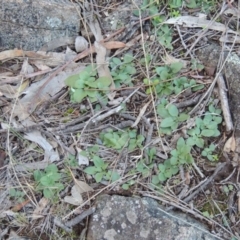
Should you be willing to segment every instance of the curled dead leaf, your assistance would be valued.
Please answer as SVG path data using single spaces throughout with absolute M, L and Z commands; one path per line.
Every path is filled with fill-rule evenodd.
M 234 152 L 236 148 L 236 141 L 234 137 L 235 136 L 231 136 L 226 142 L 224 147 L 224 151 L 230 153 L 228 152 L 232 151 Z

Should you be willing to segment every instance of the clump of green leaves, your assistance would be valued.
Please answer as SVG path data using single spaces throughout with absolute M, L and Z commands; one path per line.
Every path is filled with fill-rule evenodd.
M 111 72 L 112 78 L 113 76 L 114 82 L 116 87 L 120 87 L 123 84 L 129 86 L 133 86 L 132 79 L 132 74 L 133 76 L 136 72 L 136 70 L 134 62 L 133 63 L 134 57 L 130 54 L 125 54 L 122 60 L 119 58 L 115 58 L 117 57 L 112 58 L 110 62 Z
M 147 164 L 145 163 L 145 159 L 141 159 L 136 165 L 136 168 L 134 168 L 128 173 L 131 175 L 140 174 L 142 178 L 145 178 L 150 176 L 152 171 L 152 169 L 154 165 L 153 163 L 149 164 Z M 121 186 L 124 190 L 128 190 L 131 186 L 135 184 L 135 181 L 133 180 L 131 180 L 125 183 Z M 155 153 L 156 149 L 154 151 L 154 148 L 151 148 L 148 153 L 148 154 L 153 155 Z
M 168 25 L 166 24 L 162 24 L 159 26 L 160 23 L 164 22 L 165 19 L 166 21 L 166 17 L 163 15 L 159 15 L 159 1 L 158 3 L 154 0 L 144 0 L 142 5 L 141 8 L 142 16 L 146 10 L 147 13 L 148 11 L 148 15 L 151 16 L 151 22 L 155 28 L 154 28 L 153 32 L 157 35 L 157 38 L 160 44 L 164 47 L 168 49 L 173 49 L 171 42 L 172 42 L 172 31 Z M 139 12 L 138 11 L 134 11 L 135 16 L 139 16 Z
M 220 109 L 216 109 L 212 103 L 209 107 L 209 111 L 206 112 L 203 118 L 196 118 L 195 123 L 196 124 L 194 128 L 187 131 L 190 136 L 187 141 L 187 143 L 191 146 L 197 145 L 200 149 L 204 147 L 204 142 L 203 137 L 216 137 L 220 135 L 220 131 L 218 129 L 218 125 L 222 122 L 221 111 Z
M 210 7 L 210 1 L 208 0 L 184 0 L 186 1 L 180 0 L 170 0 L 169 2 L 168 0 L 168 5 L 170 9 L 174 9 L 182 7 L 184 4 L 187 7 L 192 9 L 202 7 L 206 8 L 207 6 Z
M 69 166 L 69 167 L 74 169 L 79 167 L 78 161 L 77 160 L 75 156 L 71 154 L 70 153 L 66 160 L 65 161 L 66 165 Z
M 228 185 L 224 185 L 222 188 L 222 191 L 228 196 L 231 191 L 233 191 L 234 188 L 233 185 L 229 184 Z
M 147 94 L 150 94 L 151 91 L 156 93 L 159 97 L 163 96 L 167 96 L 173 93 L 178 94 L 185 89 L 190 88 L 191 88 L 192 91 L 196 91 L 201 89 L 205 86 L 202 84 L 197 84 L 195 80 L 193 79 L 189 79 L 185 77 L 177 77 L 177 73 L 182 69 L 183 65 L 181 62 L 177 62 L 169 65 L 158 67 L 156 68 L 156 72 L 157 76 L 152 80 L 151 81 L 151 85 L 146 91 Z M 149 83 L 148 79 L 144 79 L 144 82 L 147 86 Z
M 127 190 L 133 185 L 135 184 L 135 181 L 133 180 L 131 180 L 125 183 L 121 186 L 123 188 L 121 189 Z
M 175 78 L 173 82 L 173 90 L 175 94 L 177 94 L 181 93 L 184 89 L 191 88 L 192 91 L 197 91 L 204 88 L 204 85 L 202 84 L 197 84 L 195 80 L 194 79 L 190 79 L 190 81 L 188 78 L 184 77 L 178 77 L 180 78 Z
M 45 197 L 52 200 L 56 200 L 56 197 L 59 192 L 64 189 L 64 185 L 60 181 L 62 177 L 58 170 L 57 166 L 54 164 L 49 164 L 44 171 L 36 170 L 34 172 L 34 178 L 37 183 L 36 190 L 40 192 L 43 192 L 44 197 Z
M 93 162 L 94 166 L 90 166 L 84 169 L 84 172 L 88 174 L 93 176 L 95 178 L 96 182 L 101 182 L 103 179 L 106 180 L 114 182 L 120 178 L 120 176 L 117 172 L 117 171 L 108 170 L 108 163 L 105 163 L 101 158 L 96 155 L 93 158 Z
M 18 201 L 19 202 L 23 202 L 24 200 L 25 193 L 22 191 L 16 190 L 15 188 L 11 188 L 9 191 L 9 193 L 10 197 Z
M 172 81 L 176 75 L 182 68 L 183 67 L 182 63 L 174 63 L 169 65 L 158 67 L 156 69 L 157 78 L 156 76 L 152 81 L 151 79 L 152 85 L 147 89 L 146 93 L 149 94 L 152 90 L 152 92 L 156 92 L 159 97 L 163 96 L 164 95 L 169 95 L 173 93 L 173 85 Z M 147 86 L 149 83 L 148 79 L 144 79 L 144 82 Z
M 123 147 L 127 147 L 129 150 L 133 150 L 138 147 L 140 148 L 142 147 L 142 143 L 144 140 L 144 136 L 140 135 L 137 134 L 136 130 L 130 130 L 128 129 L 124 131 L 116 131 L 110 130 L 107 132 L 102 132 L 100 135 L 101 140 L 102 140 L 104 145 L 108 147 L 110 147 L 117 150 L 121 150 Z
M 204 65 L 203 65 L 200 63 L 195 59 L 191 59 L 191 66 L 190 66 L 192 70 L 196 71 L 200 71 L 204 69 Z
M 168 159 L 164 161 L 164 163 L 158 165 L 159 174 L 152 177 L 152 183 L 156 185 L 160 182 L 163 182 L 170 178 L 179 172 L 179 168 L 181 165 L 188 164 L 188 165 L 193 163 L 193 158 L 190 152 L 191 151 L 191 147 L 185 142 L 183 138 L 179 138 L 177 144 L 176 149 L 172 150 L 171 153 L 171 157 Z
M 160 125 L 160 131 L 165 134 L 171 134 L 173 130 L 177 129 L 179 123 L 186 121 L 189 117 L 189 115 L 185 113 L 180 113 L 175 105 L 171 104 L 166 105 L 167 101 L 166 100 L 162 100 L 162 103 L 158 105 L 157 110 L 157 112 L 161 118 L 163 118 Z
M 99 147 L 98 145 L 94 145 L 90 147 L 85 148 L 87 149 L 83 151 L 81 151 L 81 155 L 85 156 L 86 157 L 91 158 L 96 155 L 97 155 L 97 154 L 99 151 Z
M 96 101 L 103 96 L 103 91 L 105 94 L 108 89 L 109 91 L 109 87 L 111 83 L 111 79 L 108 77 L 103 77 L 97 78 L 97 73 L 94 65 L 90 65 L 87 67 L 82 71 L 78 74 L 69 77 L 65 80 L 65 84 L 70 87 L 71 87 L 70 92 L 71 101 L 76 102 L 81 102 L 87 96 L 90 100 L 92 102 Z
M 201 155 L 205 157 L 209 160 L 212 161 L 216 161 L 218 160 L 218 156 L 214 154 L 213 153 L 216 147 L 214 144 L 210 144 L 210 146 L 205 148 L 204 149 L 201 154 Z
M 157 38 L 160 44 L 166 48 L 172 50 L 173 48 L 172 43 L 171 45 L 173 32 L 171 29 L 167 24 L 163 24 L 163 25 L 160 26 L 162 27 L 157 28 L 156 35 L 157 33 Z

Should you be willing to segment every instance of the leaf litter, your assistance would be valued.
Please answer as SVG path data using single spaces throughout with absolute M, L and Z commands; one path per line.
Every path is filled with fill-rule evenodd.
M 191 10 L 185 16 L 178 12 L 179 16 L 163 19 L 161 14 L 156 14 L 154 9 L 163 7 L 159 4 L 147 10 L 153 13 L 144 20 L 137 20 L 138 29 L 129 40 L 124 41 L 121 35 L 129 26 L 111 32 L 105 36 L 98 22 L 87 18 L 85 20 L 95 40 L 90 43 L 83 38 L 76 40 L 76 53 L 68 48 L 65 52 L 34 52 L 15 49 L 1 52 L 0 59 L 2 66 L 0 76 L 1 140 L 0 159 L 1 195 L 0 202 L 3 207 L 0 214 L 0 221 L 7 221 L 20 229 L 32 228 L 31 223 L 25 219 L 17 220 L 16 214 L 23 214 L 25 218 L 31 217 L 38 232 L 45 231 L 51 233 L 51 228 L 44 224 L 47 220 L 44 214 L 49 213 L 56 225 L 69 233 L 73 232 L 70 227 L 76 224 L 94 211 L 90 206 L 94 198 L 103 192 L 113 191 L 117 194 L 137 193 L 141 196 L 150 196 L 159 200 L 168 207 L 177 208 L 187 212 L 194 211 L 195 217 L 215 225 L 215 231 L 220 231 L 229 236 L 237 236 L 239 232 L 235 225 L 240 219 L 234 212 L 227 212 L 229 202 L 227 190 L 236 196 L 235 208 L 239 199 L 234 188 L 228 186 L 236 186 L 234 181 L 235 171 L 223 174 L 222 182 L 214 183 L 226 165 L 226 161 L 234 153 L 234 166 L 238 166 L 236 141 L 234 135 L 228 135 L 233 131 L 225 88 L 219 85 L 220 94 L 216 94 L 214 82 L 209 86 L 213 76 L 207 75 L 200 62 L 193 58 L 193 50 L 203 46 L 213 36 L 215 41 L 238 42 L 238 32 L 229 28 L 227 24 L 191 15 Z M 219 203 L 224 202 L 221 210 L 230 228 L 224 226 L 217 207 L 209 206 L 209 202 Z M 79 81 L 90 64 L 95 74 L 89 74 L 86 81 Z M 85 92 L 83 98 L 74 98 L 74 91 Z M 199 38 L 204 41 L 199 43 L 198 38 L 190 39 L 204 29 L 204 34 Z M 184 58 L 183 54 L 191 48 L 191 59 Z M 223 110 L 226 129 L 222 123 L 220 106 Z M 73 84 L 68 90 L 66 83 L 71 77 Z M 142 25 L 150 25 L 153 31 L 144 30 Z M 73 220 L 76 213 L 83 214 L 81 219 Z M 38 180 L 33 178 L 33 170 L 38 172 Z M 8 188 L 18 189 L 9 196 Z M 180 204 L 171 205 L 169 197 Z M 226 31 L 232 40 L 224 40 Z M 158 30 L 163 34 L 158 42 Z M 47 199 L 52 193 L 56 193 L 54 198 Z M 55 167 L 46 172 L 51 163 Z M 227 8 L 226 14 L 235 14 Z M 190 207 L 189 201 L 193 201 L 194 209 Z M 16 221 L 6 220 L 10 216 Z M 174 14 L 174 10 L 170 8 L 170 14 Z M 228 185 L 224 184 L 224 179 L 228 180 Z M 143 11 L 147 6 L 140 6 Z M 210 12 L 208 16 L 214 19 Z M 51 182 L 53 189 L 48 186 Z

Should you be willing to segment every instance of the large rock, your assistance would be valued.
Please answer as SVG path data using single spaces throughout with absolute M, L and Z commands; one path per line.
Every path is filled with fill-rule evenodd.
M 80 29 L 80 19 L 78 5 L 68 0 L 36 0 L 32 1 L 28 0 L 0 0 L 0 50 L 19 48 L 26 50 L 38 50 L 47 43 L 55 39 L 59 39 L 73 37 L 77 36 Z
M 90 217 L 89 228 L 87 238 L 89 240 L 142 240 L 213 240 L 217 239 L 206 230 L 202 224 L 184 214 L 179 214 L 170 212 L 166 214 L 161 206 L 154 200 L 149 198 L 144 198 L 130 197 L 102 195 L 96 200 L 96 212 Z

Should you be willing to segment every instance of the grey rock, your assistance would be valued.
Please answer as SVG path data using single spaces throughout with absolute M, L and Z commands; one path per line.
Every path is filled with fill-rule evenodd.
M 18 48 L 26 50 L 38 50 L 47 43 L 52 41 L 55 39 L 67 39 L 77 36 L 80 29 L 80 19 L 78 6 L 70 1 L 66 0 L 43 0 L 39 1 L 19 0 L 0 0 L 0 50 L 2 50 Z
M 141 240 L 212 240 L 219 239 L 212 235 L 206 230 L 205 226 L 194 219 L 184 214 L 170 212 L 166 213 L 162 207 L 154 200 L 150 198 L 146 198 L 130 197 L 102 195 L 96 200 L 96 212 L 90 217 L 89 228 L 87 238 L 89 240 L 136 240 L 134 239 Z

